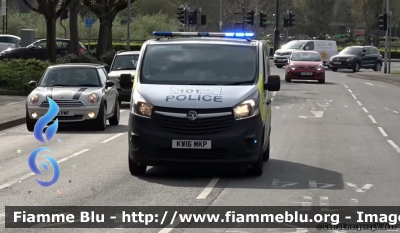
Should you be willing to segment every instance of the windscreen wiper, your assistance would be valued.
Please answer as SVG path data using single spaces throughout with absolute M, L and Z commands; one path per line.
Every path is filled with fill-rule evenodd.
M 123 68 L 119 68 L 116 70 L 136 70 L 136 68 L 135 68 L 121 67 Z
M 91 84 L 79 84 L 81 85 L 75 85 L 78 87 L 82 87 L 80 86 L 87 87 L 99 87 L 99 85 Z
M 235 85 L 250 84 L 254 84 L 254 81 L 242 81 L 241 82 L 237 82 L 227 83 L 222 84 L 224 85 Z
M 45 87 L 55 87 L 59 86 L 64 87 L 70 87 L 70 85 L 58 84 L 54 85 L 49 85 Z
M 187 85 L 220 85 L 217 83 L 187 83 Z

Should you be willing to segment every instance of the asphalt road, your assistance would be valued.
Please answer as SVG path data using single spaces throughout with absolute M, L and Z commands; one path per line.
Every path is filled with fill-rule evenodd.
M 264 166 L 264 173 L 262 177 L 254 178 L 237 175 L 237 170 L 211 169 L 203 170 L 192 168 L 171 169 L 149 168 L 147 176 L 140 178 L 133 177 L 128 173 L 127 156 L 127 131 L 128 109 L 121 113 L 121 126 L 109 126 L 105 132 L 95 132 L 85 129 L 61 129 L 47 146 L 52 151 L 48 154 L 59 160 L 61 171 L 60 180 L 53 186 L 45 189 L 36 183 L 27 163 L 30 151 L 42 145 L 26 129 L 24 125 L 0 132 L 0 222 L 5 221 L 1 217 L 5 205 L 59 205 L 94 206 L 98 205 L 133 206 L 164 206 L 168 205 L 185 206 L 300 206 L 304 205 L 321 206 L 400 206 L 398 179 L 400 159 L 400 122 L 399 87 L 384 83 L 347 77 L 345 73 L 327 71 L 326 84 L 305 82 L 282 83 L 281 91 L 274 95 L 273 108 L 271 158 Z M 175 229 L 171 230 L 153 229 L 31 229 L 24 232 L 106 232 L 215 232 L 266 232 L 266 229 Z M 315 232 L 302 229 L 283 229 L 282 232 Z M 283 80 L 284 69 L 272 68 L 272 73 L 281 75 Z M 22 229 L 7 229 L 7 232 L 23 232 Z M 0 231 L 5 231 L 3 222 Z M 275 228 L 268 232 L 278 232 Z

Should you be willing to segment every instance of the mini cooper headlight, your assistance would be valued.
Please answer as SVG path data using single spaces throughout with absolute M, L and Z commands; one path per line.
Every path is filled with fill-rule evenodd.
M 99 100 L 99 96 L 95 93 L 93 93 L 89 95 L 88 98 L 89 102 L 92 103 L 97 103 Z
M 38 103 L 39 98 L 38 94 L 34 94 L 30 96 L 29 101 L 31 104 L 35 104 Z

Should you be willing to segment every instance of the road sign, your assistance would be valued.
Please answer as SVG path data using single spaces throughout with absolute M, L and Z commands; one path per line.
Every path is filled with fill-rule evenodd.
M 7 14 L 7 9 L 6 11 L 7 5 L 6 0 L 2 0 L 1 3 L 1 16 L 6 16 Z
M 85 22 L 86 26 L 86 28 L 92 28 L 93 20 L 92 18 L 86 18 Z

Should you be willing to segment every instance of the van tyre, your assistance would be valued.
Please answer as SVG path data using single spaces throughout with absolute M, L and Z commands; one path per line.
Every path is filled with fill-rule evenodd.
M 360 63 L 357 62 L 354 66 L 353 68 L 353 72 L 359 72 L 360 70 Z
M 107 106 L 105 102 L 103 102 L 100 107 L 97 118 L 96 117 L 95 124 L 95 128 L 100 131 L 104 131 L 106 129 L 107 125 Z
M 116 100 L 114 108 L 113 117 L 112 116 L 109 120 L 110 125 L 119 125 L 120 117 L 120 104 L 118 100 Z
M 34 131 L 35 123 L 36 125 L 36 120 L 32 120 L 29 116 L 28 112 L 26 112 L 26 123 L 27 129 L 29 132 L 33 132 Z
M 138 165 L 136 162 L 132 161 L 129 157 L 129 170 L 132 176 L 137 176 L 144 175 L 146 173 L 147 167 L 148 166 Z
M 332 68 L 330 69 L 334 72 L 337 72 L 338 68 Z
M 381 71 L 382 65 L 380 62 L 378 62 L 373 69 L 375 71 Z
M 260 149 L 260 151 L 258 161 L 250 167 L 249 171 L 249 175 L 251 176 L 255 176 L 257 177 L 262 176 L 263 172 L 263 147 L 261 144 Z
M 269 160 L 270 156 L 270 134 L 269 132 L 268 140 L 268 144 L 267 148 L 265 152 L 263 152 L 263 161 L 265 162 Z M 271 130 L 270 131 L 271 133 Z
M 282 68 L 284 66 L 282 65 L 276 65 L 277 68 Z

